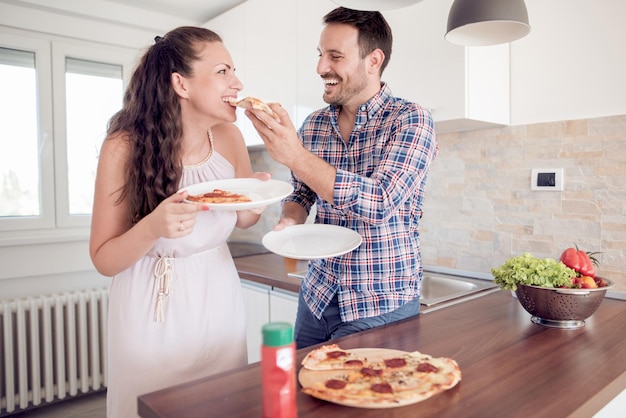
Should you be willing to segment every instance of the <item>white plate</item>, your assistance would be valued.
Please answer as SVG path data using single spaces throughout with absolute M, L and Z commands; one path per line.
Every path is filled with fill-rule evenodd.
M 189 195 L 195 195 L 210 192 L 216 189 L 220 189 L 239 194 L 243 194 L 251 199 L 251 202 L 231 203 L 202 203 L 207 205 L 213 210 L 232 210 L 236 211 L 256 208 L 266 206 L 278 202 L 287 196 L 293 191 L 293 187 L 287 182 L 272 179 L 268 180 L 262 180 L 251 178 L 238 178 L 230 179 L 218 180 L 195 184 L 182 188 L 188 191 Z M 186 200 L 184 200 L 189 203 L 199 203 Z
M 324 224 L 304 224 L 290 226 L 280 231 L 271 231 L 263 237 L 262 242 L 267 249 L 276 254 L 289 258 L 306 260 L 335 257 L 351 251 L 358 247 L 363 240 L 359 233 L 347 228 Z

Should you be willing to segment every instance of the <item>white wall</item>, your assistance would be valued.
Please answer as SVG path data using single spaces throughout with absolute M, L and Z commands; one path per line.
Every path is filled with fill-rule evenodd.
M 622 0 L 526 0 L 532 30 L 529 35 L 511 44 L 511 69 L 512 125 L 518 125 L 532 123 L 626 114 L 626 26 L 623 21 L 626 14 L 626 2 Z

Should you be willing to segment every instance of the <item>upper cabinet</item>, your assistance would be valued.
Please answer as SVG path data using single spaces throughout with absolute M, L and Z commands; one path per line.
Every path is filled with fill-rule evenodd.
M 391 62 L 382 77 L 390 86 L 395 95 L 414 101 L 431 110 L 439 132 L 475 129 L 487 126 L 508 124 L 510 120 L 509 95 L 509 45 L 492 47 L 466 48 L 448 43 L 444 38 L 447 15 L 452 0 L 423 1 L 411 7 L 383 12 L 395 34 Z M 208 22 L 206 26 L 220 33 L 233 56 L 238 74 L 245 87 L 240 96 L 252 95 L 268 101 L 279 101 L 289 112 L 297 128 L 309 113 L 325 105 L 322 99 L 323 85 L 316 71 L 318 56 L 317 48 L 324 15 L 337 6 L 330 0 L 249 0 Z M 263 143 L 245 116 L 241 112 L 237 121 L 249 146 Z
M 510 91 L 509 44 L 486 47 L 475 47 L 469 48 L 451 44 L 444 39 L 448 13 L 453 0 L 422 1 L 414 6 L 383 12 L 393 31 L 394 39 L 392 56 L 388 67 L 383 74 L 383 80 L 388 82 L 395 95 L 418 103 L 431 110 L 439 133 L 506 125 L 510 123 Z
M 451 0 L 425 0 L 412 6 L 383 12 L 392 27 L 394 39 L 391 61 L 383 76 L 395 95 L 414 101 L 431 110 L 439 133 L 511 124 L 515 125 L 623 114 L 626 110 L 626 76 L 626 60 L 620 42 L 626 35 L 622 17 L 626 11 L 626 1 L 606 0 L 606 7 L 591 0 L 580 0 L 574 4 L 569 0 L 526 0 L 532 28 L 529 35 L 513 43 L 489 47 L 463 47 L 449 43 L 444 38 Z M 316 72 L 318 42 L 324 15 L 337 6 L 331 0 L 248 0 L 239 6 L 207 23 L 207 27 L 220 29 L 233 54 L 245 87 L 244 93 L 284 103 L 297 127 L 310 111 L 324 106 L 320 79 Z M 555 10 L 566 14 L 555 21 Z
M 254 96 L 268 102 L 278 102 L 289 111 L 293 119 L 297 98 L 296 88 L 297 84 L 296 73 L 297 66 L 296 53 L 298 46 L 296 36 L 296 2 L 289 0 L 249 0 L 220 15 L 206 23 L 206 27 L 219 33 L 232 56 L 236 70 L 236 74 L 244 85 L 238 97 Z M 237 124 L 241 130 L 248 146 L 263 143 L 251 123 L 244 114 L 244 109 L 237 109 Z

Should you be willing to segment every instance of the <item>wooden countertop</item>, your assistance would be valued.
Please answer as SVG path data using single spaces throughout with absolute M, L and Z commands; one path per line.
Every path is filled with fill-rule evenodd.
M 296 260 L 282 257 L 272 253 L 266 254 L 235 258 L 235 262 L 240 278 L 253 281 L 292 292 L 298 293 L 301 283 L 301 279 L 289 277 L 288 273 L 303 271 L 307 269 L 308 261 Z
M 371 417 L 389 416 L 398 417 L 483 417 L 487 416 L 510 417 L 590 417 L 626 388 L 626 302 L 607 298 L 583 328 L 572 330 L 556 329 L 533 324 L 529 315 L 508 291 L 498 291 L 484 296 L 396 323 L 341 338 L 337 342 L 344 348 L 376 347 L 415 351 L 454 358 L 459 364 L 463 375 L 462 381 L 454 388 L 420 403 L 385 411 L 349 408 L 318 400 L 302 393 L 297 394 L 299 417 L 338 417 L 348 416 Z M 261 417 L 260 362 L 242 368 L 140 396 L 138 400 L 139 414 L 145 418 L 168 417 L 186 418 L 201 417 Z M 235 260 L 245 279 L 247 273 L 251 279 L 275 275 L 276 271 L 301 270 L 298 265 L 273 255 L 247 257 Z M 297 351 L 298 364 L 311 347 Z

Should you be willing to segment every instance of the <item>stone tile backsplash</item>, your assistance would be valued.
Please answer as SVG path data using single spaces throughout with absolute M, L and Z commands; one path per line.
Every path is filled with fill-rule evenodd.
M 615 282 L 615 290 L 626 291 L 626 115 L 515 126 L 437 135 L 440 149 L 429 175 L 423 218 L 420 226 L 423 264 L 488 274 L 491 268 L 501 265 L 507 258 L 529 251 L 538 257 L 558 258 L 564 249 L 575 244 L 588 251 L 600 252 L 598 274 Z M 264 234 L 272 229 L 280 214 L 280 205 L 272 205 L 266 209 L 260 223 L 248 230 L 236 230 L 230 238 L 235 241 L 259 242 Z M 531 169 L 564 169 L 564 191 L 535 191 L 530 188 Z M 257 171 L 270 171 L 275 179 L 288 180 L 289 170 L 272 160 L 262 146 L 249 147 L 253 168 Z

